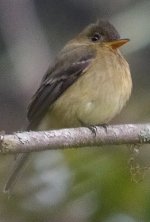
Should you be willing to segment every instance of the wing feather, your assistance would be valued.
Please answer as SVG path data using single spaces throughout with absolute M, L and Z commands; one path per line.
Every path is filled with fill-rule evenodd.
M 66 55 L 60 56 L 56 61 L 55 65 L 50 69 L 48 71 L 44 77 L 39 88 L 33 97 L 28 109 L 28 118 L 30 122 L 28 129 L 35 129 L 38 124 L 45 114 L 46 112 L 57 99 L 60 96 L 64 93 L 66 89 L 74 83 L 84 72 L 84 71 L 90 64 L 95 55 L 94 51 L 90 50 L 87 50 L 87 48 L 79 49 L 79 47 L 76 51 L 75 49 Z M 71 59 L 71 62 L 67 62 L 70 61 Z M 69 55 L 67 55 L 70 54 L 70 58 Z

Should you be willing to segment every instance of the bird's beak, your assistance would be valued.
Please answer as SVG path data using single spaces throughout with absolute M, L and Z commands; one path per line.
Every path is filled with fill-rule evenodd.
M 112 47 L 114 49 L 116 49 L 120 47 L 130 41 L 128 40 L 130 39 L 120 39 L 116 40 L 113 41 L 109 42 L 108 41 L 108 45 Z

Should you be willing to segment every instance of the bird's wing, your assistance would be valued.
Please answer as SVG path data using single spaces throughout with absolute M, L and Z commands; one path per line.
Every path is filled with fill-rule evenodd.
M 80 47 L 73 49 L 69 52 L 65 53 L 61 53 L 56 62 L 52 68 L 48 70 L 48 71 L 44 77 L 39 88 L 33 97 L 31 102 L 28 108 L 28 113 L 29 125 L 28 129 L 35 129 L 36 127 L 44 116 L 46 112 L 55 101 L 63 94 L 65 90 L 75 82 L 84 72 L 90 64 L 94 57 L 95 57 L 95 53 L 93 50 L 87 49 L 87 47 Z

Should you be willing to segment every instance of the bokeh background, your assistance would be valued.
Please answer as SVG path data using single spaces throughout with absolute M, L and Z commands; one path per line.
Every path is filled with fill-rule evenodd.
M 112 123 L 127 123 L 150 122 L 150 116 L 150 6 L 150 0 L 104 0 L 42 0 L 0 0 L 0 129 L 8 133 L 25 129 L 27 122 L 26 118 L 27 106 L 33 93 L 37 88 L 43 75 L 59 51 L 67 41 L 84 28 L 88 24 L 95 21 L 99 18 L 108 19 L 113 23 L 120 33 L 122 37 L 131 39 L 130 43 L 121 49 L 126 57 L 130 65 L 133 81 L 133 92 L 130 101 L 121 114 L 114 119 Z M 90 149 L 74 150 L 65 152 L 57 151 L 44 152 L 37 154 L 33 154 L 17 184 L 12 194 L 8 195 L 2 192 L 7 175 L 12 167 L 12 163 L 15 157 L 6 155 L 0 155 L 0 221 L 22 221 L 85 222 L 150 222 L 150 170 L 144 168 L 149 168 L 150 163 L 149 159 L 150 157 L 149 146 L 144 146 L 140 147 L 138 152 L 131 147 L 121 146 L 120 147 L 112 146 L 109 150 L 102 147 Z

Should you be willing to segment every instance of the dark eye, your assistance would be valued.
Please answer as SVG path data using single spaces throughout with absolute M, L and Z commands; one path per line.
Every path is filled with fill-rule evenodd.
M 100 33 L 97 32 L 96 34 L 95 32 L 91 39 L 94 43 L 95 42 L 101 39 L 101 37 L 102 37 Z

